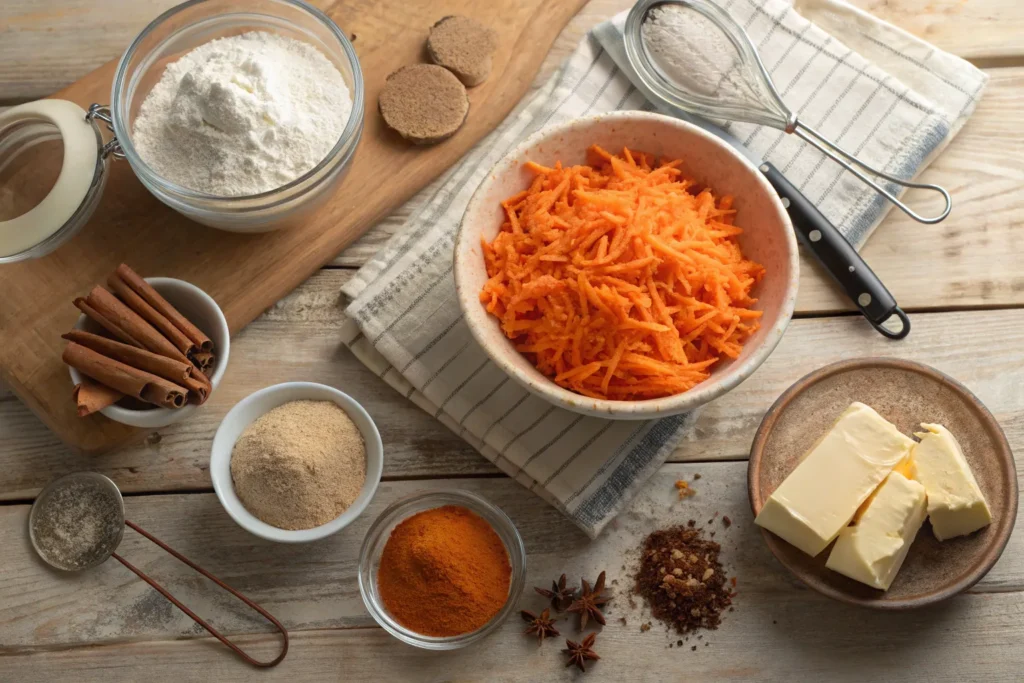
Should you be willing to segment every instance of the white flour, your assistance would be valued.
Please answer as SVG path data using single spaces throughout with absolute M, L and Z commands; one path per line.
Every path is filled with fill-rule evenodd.
M 254 32 L 215 40 L 195 48 L 170 65 L 141 105 L 133 130 L 133 141 L 142 159 L 162 177 L 190 189 L 220 196 L 243 196 L 269 191 L 298 178 L 319 163 L 337 142 L 353 108 L 350 93 L 338 69 L 311 44 L 265 32 Z

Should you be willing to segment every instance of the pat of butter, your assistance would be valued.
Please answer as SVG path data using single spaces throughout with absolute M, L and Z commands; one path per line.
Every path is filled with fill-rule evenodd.
M 877 589 L 888 590 L 901 566 L 913 541 L 925 518 L 927 510 L 925 487 L 895 471 L 884 480 L 856 525 L 844 528 L 840 533 L 826 563 L 826 567 Z
M 810 450 L 795 469 L 770 496 L 755 520 L 758 525 L 774 533 L 811 556 L 817 555 L 847 526 L 860 506 L 893 469 L 906 457 L 915 442 L 868 406 L 856 401 L 846 409 L 829 431 Z
M 921 424 L 926 431 L 916 434 L 921 442 L 916 444 L 912 454 L 916 467 L 916 477 L 925 487 L 928 498 L 928 513 L 935 536 L 940 541 L 970 533 L 991 523 L 990 510 L 958 442 L 944 426 L 935 424 Z

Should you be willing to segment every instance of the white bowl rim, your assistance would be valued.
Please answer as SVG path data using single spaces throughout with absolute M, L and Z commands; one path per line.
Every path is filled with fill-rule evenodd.
M 526 150 L 567 130 L 586 124 L 646 120 L 657 122 L 702 138 L 723 150 L 736 162 L 754 176 L 774 206 L 782 224 L 790 229 L 783 231 L 789 254 L 791 274 L 776 323 L 766 331 L 761 345 L 755 348 L 737 371 L 724 378 L 713 376 L 688 391 L 670 396 L 636 401 L 593 399 L 565 389 L 545 377 L 543 382 L 535 383 L 522 376 L 510 362 L 490 352 L 481 332 L 473 322 L 474 316 L 466 314 L 466 324 L 475 340 L 484 350 L 490 359 L 515 381 L 529 391 L 556 405 L 587 415 L 625 419 L 650 419 L 682 413 L 714 400 L 739 385 L 763 363 L 778 345 L 793 315 L 799 272 L 799 253 L 795 233 L 788 214 L 776 192 L 752 162 L 716 136 L 686 121 L 658 113 L 629 110 L 610 112 L 579 117 L 537 131 L 521 142 L 498 161 L 474 192 L 463 214 L 455 240 L 453 271 L 457 296 L 462 311 L 466 313 L 474 306 L 481 307 L 477 293 L 461 283 L 463 244 L 467 238 L 466 216 L 477 213 L 488 185 L 496 178 L 493 169 L 511 166 L 511 162 Z
M 225 342 L 217 348 L 217 362 L 213 374 L 210 378 L 212 395 L 219 385 L 227 368 L 230 350 L 230 331 L 222 309 L 209 294 L 194 284 L 180 279 L 168 277 L 146 277 L 145 281 L 157 289 L 162 285 L 171 285 L 180 287 L 205 304 L 214 312 Z M 114 404 L 101 409 L 99 413 L 116 422 L 142 428 L 157 428 L 167 426 L 191 416 L 200 406 L 192 404 L 176 409 L 157 407 L 143 410 L 124 408 Z M 69 366 L 69 371 L 73 385 L 81 384 L 82 376 L 78 370 Z M 83 312 L 76 321 L 76 329 L 87 317 Z M 209 335 L 212 330 L 204 330 Z
M 241 400 L 226 414 L 216 432 L 212 443 L 209 470 L 214 490 L 222 506 L 232 519 L 245 530 L 265 540 L 286 543 L 302 543 L 320 540 L 345 528 L 365 510 L 374 496 L 382 478 L 384 457 L 382 440 L 375 422 L 362 405 L 346 393 L 325 384 L 301 381 L 275 384 L 256 391 Z M 292 400 L 331 400 L 348 413 L 362 418 L 368 427 L 364 429 L 357 423 L 364 440 L 367 464 L 366 478 L 356 501 L 338 517 L 322 525 L 308 529 L 296 530 L 280 529 L 261 520 L 247 510 L 235 492 L 230 471 L 230 461 L 236 439 L 228 444 L 225 429 L 230 417 L 264 397 L 288 390 L 299 390 L 307 395 Z M 253 416 L 243 429 L 264 414 Z

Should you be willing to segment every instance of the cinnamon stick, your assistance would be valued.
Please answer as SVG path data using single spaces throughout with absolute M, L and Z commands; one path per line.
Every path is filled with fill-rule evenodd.
M 111 321 L 126 332 L 134 340 L 143 347 L 158 354 L 179 360 L 183 362 L 188 362 L 187 358 L 155 328 L 113 295 L 102 287 L 97 285 L 90 292 L 86 299 L 86 303 L 93 307 L 98 313 Z
M 187 403 L 187 390 L 179 385 L 153 374 L 137 369 L 113 359 L 109 358 L 75 342 L 70 342 L 65 349 L 62 358 L 65 363 L 91 378 L 126 395 L 130 395 L 149 403 L 168 408 L 181 408 Z
M 209 376 L 209 371 L 212 367 L 215 357 L 213 353 L 200 351 L 193 354 L 192 359 L 193 363 L 198 367 L 201 372 Z
M 107 278 L 107 284 L 120 299 L 133 311 L 158 330 L 187 358 L 197 350 L 197 346 L 167 318 L 149 304 L 115 273 Z
M 128 266 L 122 263 L 114 273 L 142 298 L 186 335 L 203 353 L 213 352 L 213 344 L 212 340 L 179 312 L 150 285 L 140 276 Z
M 76 403 L 79 417 L 85 417 L 115 403 L 125 396 L 121 392 L 99 383 L 88 377 L 84 377 L 82 383 L 74 385 L 73 398 Z
M 183 384 L 189 391 L 189 400 L 199 405 L 204 404 L 212 390 L 212 385 L 201 372 L 196 372 L 186 379 Z
M 77 343 L 103 355 L 141 370 L 151 373 L 180 384 L 192 376 L 193 366 L 189 363 L 159 355 L 147 350 L 127 345 L 86 331 L 74 329 L 61 337 L 67 340 Z
M 101 314 L 88 303 L 84 298 L 78 297 L 72 303 L 84 314 L 123 342 L 130 345 L 140 348 L 142 347 L 130 334 L 105 316 Z

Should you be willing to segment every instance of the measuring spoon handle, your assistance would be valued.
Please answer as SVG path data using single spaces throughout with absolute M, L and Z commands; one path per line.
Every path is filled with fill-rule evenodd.
M 910 333 L 910 321 L 886 287 L 836 227 L 777 169 L 769 162 L 763 162 L 759 168 L 787 206 L 791 221 L 801 241 L 824 267 L 864 316 L 878 332 L 892 339 L 902 339 Z M 902 322 L 902 326 L 897 332 L 882 325 L 894 315 Z
M 220 587 L 233 595 L 272 623 L 283 636 L 283 646 L 279 655 L 271 661 L 263 662 L 254 659 L 177 599 L 173 595 L 154 580 L 115 552 L 113 557 L 159 592 L 179 609 L 250 664 L 263 668 L 275 666 L 283 660 L 288 652 L 289 640 L 287 631 L 281 623 L 263 608 L 223 582 L 218 578 L 176 551 L 129 520 L 125 520 L 125 524 L 182 562 L 212 581 Z

